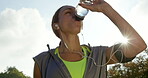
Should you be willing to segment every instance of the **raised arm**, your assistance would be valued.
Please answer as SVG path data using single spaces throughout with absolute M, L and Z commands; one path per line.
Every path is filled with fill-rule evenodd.
M 115 24 L 122 34 L 122 35 L 128 39 L 128 43 L 126 44 L 121 44 L 120 47 L 117 47 L 124 55 L 126 58 L 132 58 L 134 57 L 139 53 L 145 49 L 146 49 L 147 46 L 144 41 L 141 37 L 130 24 L 115 11 L 108 3 L 104 1 L 97 0 L 93 2 L 95 3 L 91 5 L 80 4 L 81 6 L 91 10 L 92 11 L 98 12 L 102 12 L 105 15 Z M 112 51 L 113 46 L 111 47 L 109 47 L 107 51 L 107 59 L 111 58 L 110 57 L 110 55 Z M 112 58 L 114 60 L 110 60 L 110 63 L 114 63 L 119 62 L 114 55 Z M 117 46 L 116 44 L 115 46 Z M 115 51 L 114 49 L 113 51 Z

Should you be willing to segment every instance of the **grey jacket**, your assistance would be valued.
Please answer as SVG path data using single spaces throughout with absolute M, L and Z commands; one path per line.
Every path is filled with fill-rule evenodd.
M 50 51 L 40 53 L 40 54 L 33 58 L 34 60 L 38 65 L 41 72 L 41 74 L 42 78 L 72 78 L 68 70 L 63 62 L 58 56 L 59 55 L 55 54 L 54 55 L 55 49 L 51 49 Z M 88 57 L 92 57 L 91 58 L 87 58 L 87 63 L 85 71 L 84 76 L 83 78 L 106 78 L 107 76 L 107 66 L 97 66 L 94 64 L 94 60 L 95 61 L 97 65 L 102 65 L 106 63 L 106 48 L 108 47 L 104 46 L 98 46 L 96 47 L 90 47 L 90 48 L 92 52 L 87 52 L 88 56 Z

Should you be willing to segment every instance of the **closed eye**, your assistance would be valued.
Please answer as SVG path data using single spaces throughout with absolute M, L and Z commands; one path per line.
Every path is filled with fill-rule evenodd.
M 69 12 L 65 12 L 65 14 L 72 14 L 72 12 L 68 11 Z
M 66 15 L 72 15 L 73 16 L 75 10 L 71 8 L 69 8 L 65 10 L 64 13 Z

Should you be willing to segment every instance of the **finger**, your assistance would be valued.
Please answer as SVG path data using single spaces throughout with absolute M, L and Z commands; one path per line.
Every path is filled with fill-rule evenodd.
M 96 0 L 100 2 L 103 1 L 105 0 L 103 0 Z
M 87 5 L 87 4 L 80 3 L 78 4 L 84 8 L 92 10 L 90 9 L 92 9 L 91 4 Z
M 93 4 L 97 4 L 103 2 L 105 0 L 93 0 Z

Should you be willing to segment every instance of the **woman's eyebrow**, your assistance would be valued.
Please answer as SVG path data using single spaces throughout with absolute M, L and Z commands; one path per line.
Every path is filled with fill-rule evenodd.
M 68 11 L 74 11 L 76 9 L 72 8 L 65 8 L 67 9 L 63 10 L 63 14 L 64 13 Z
M 63 11 L 69 11 L 70 10 L 71 12 L 72 8 L 68 8 Z
M 70 8 L 64 9 L 67 10 L 72 10 L 72 11 L 76 9 L 74 8 L 68 7 Z

